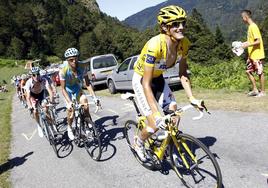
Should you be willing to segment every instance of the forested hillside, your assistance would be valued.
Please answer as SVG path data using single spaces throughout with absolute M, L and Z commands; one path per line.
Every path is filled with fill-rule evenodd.
M 82 0 L 80 1 L 68 0 L 2 0 L 0 2 L 0 56 L 6 58 L 25 59 L 38 58 L 50 55 L 55 55 L 61 58 L 64 51 L 71 46 L 77 47 L 81 52 L 81 59 L 86 58 L 98 54 L 113 53 L 121 59 L 132 54 L 134 40 L 140 39 L 137 31 L 122 25 L 119 21 L 112 18 L 101 13 L 96 2 L 91 0 Z
M 153 7 L 148 8 L 127 18 L 124 23 L 132 27 L 140 30 L 144 30 L 148 27 L 153 27 L 156 23 L 156 16 L 160 8 L 164 6 L 173 4 L 181 6 L 189 12 L 190 12 L 195 8 L 203 15 L 204 19 L 208 24 L 209 28 L 215 31 L 218 25 L 223 33 L 223 34 L 228 41 L 238 40 L 242 38 L 246 32 L 245 26 L 243 24 L 240 15 L 240 11 L 244 9 L 250 9 L 254 12 L 253 16 L 259 24 L 264 20 L 264 17 L 267 12 L 268 4 L 268 0 L 204 0 L 189 0 L 185 1 L 181 0 L 169 0 L 165 2 Z
M 97 3 L 93 0 L 83 0 L 79 1 L 69 0 L 1 0 L 0 3 L 0 58 L 25 59 L 31 59 L 40 58 L 45 60 L 47 56 L 55 56 L 62 58 L 63 52 L 69 47 L 75 47 L 79 49 L 81 53 L 81 59 L 85 59 L 95 55 L 113 53 L 120 60 L 139 53 L 147 40 L 160 32 L 157 25 L 141 32 L 124 25 L 118 20 L 106 15 L 99 10 Z M 216 64 L 221 60 L 230 60 L 233 56 L 231 52 L 230 47 L 226 42 L 220 26 L 216 27 L 215 32 L 211 30 L 205 20 L 197 9 L 193 9 L 188 18 L 186 33 L 192 44 L 189 57 L 192 62 L 202 64 Z M 264 41 L 267 42 L 268 18 L 259 26 L 264 30 Z M 188 6 L 191 7 L 190 0 Z

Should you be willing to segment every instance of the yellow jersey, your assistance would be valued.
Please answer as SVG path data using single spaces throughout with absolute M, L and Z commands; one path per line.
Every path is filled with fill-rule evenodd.
M 134 68 L 134 71 L 140 75 L 143 76 L 145 66 L 154 67 L 153 78 L 159 77 L 166 69 L 171 67 L 167 67 L 166 63 L 167 49 L 166 38 L 165 34 L 160 34 L 156 36 L 155 36 L 148 41 L 143 48 L 140 55 Z M 183 58 L 187 58 L 190 45 L 190 41 L 185 37 L 179 42 L 178 46 L 177 57 L 175 64 L 179 62 Z
M 252 44 L 257 38 L 260 39 L 260 44 L 258 45 L 248 47 L 248 55 L 250 59 L 255 60 L 260 60 L 265 58 L 264 48 L 263 43 L 262 37 L 260 31 L 258 27 L 255 23 L 253 23 L 249 25 L 248 29 L 247 40 L 249 44 Z

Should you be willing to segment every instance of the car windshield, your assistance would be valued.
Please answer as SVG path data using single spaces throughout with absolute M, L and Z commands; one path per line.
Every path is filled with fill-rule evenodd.
M 111 67 L 117 65 L 115 58 L 112 56 L 105 56 L 103 57 L 99 57 L 93 60 L 93 67 L 94 69 L 98 69 L 107 67 Z

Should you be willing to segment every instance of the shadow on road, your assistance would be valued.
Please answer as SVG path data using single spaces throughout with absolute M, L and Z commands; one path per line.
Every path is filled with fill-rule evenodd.
M 209 150 L 209 147 L 213 146 L 217 140 L 215 137 L 207 136 L 203 138 L 198 138 L 198 140 L 200 140 Z M 216 153 L 212 153 L 216 159 L 217 158 L 220 159 L 220 158 Z
M 101 141 L 102 147 L 102 157 L 100 161 L 106 161 L 110 159 L 115 155 L 116 151 L 116 147 L 111 142 L 119 139 L 119 140 L 124 138 L 123 134 L 124 128 L 115 128 L 107 129 L 107 127 L 114 126 L 118 125 L 117 124 L 117 118 L 120 116 L 116 115 L 114 116 L 106 116 L 99 119 L 95 121 L 95 123 L 97 127 L 100 134 Z M 112 121 L 112 124 L 104 124 L 108 121 Z M 122 136 L 118 136 L 117 137 L 118 133 L 122 133 Z
M 218 140 L 214 137 L 211 136 L 207 136 L 203 138 L 198 138 L 198 140 L 200 140 L 203 144 L 207 146 L 208 149 L 209 147 L 214 145 L 214 143 Z
M 64 158 L 68 156 L 72 153 L 73 149 L 73 145 L 72 142 L 70 142 L 66 131 L 65 133 L 63 133 L 61 138 L 60 139 L 57 143 L 57 154 L 58 158 Z
M 19 166 L 25 163 L 27 159 L 27 157 L 28 157 L 34 153 L 35 152 L 30 152 L 21 157 L 16 157 L 12 159 L 7 159 L 9 160 L 5 163 L 1 165 L 0 166 L 0 175 L 5 172 L 13 168 L 14 167 Z

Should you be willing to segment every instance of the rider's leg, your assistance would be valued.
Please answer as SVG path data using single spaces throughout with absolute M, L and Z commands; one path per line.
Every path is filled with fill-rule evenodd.
M 252 91 L 256 93 L 258 93 L 258 90 L 256 85 L 256 81 L 252 73 L 255 72 L 255 66 L 253 60 L 249 59 L 248 59 L 246 63 L 247 63 L 246 72 L 247 75 L 252 84 Z
M 37 104 L 38 100 L 37 102 L 38 99 L 31 96 L 30 99 L 31 106 L 33 107 L 33 111 L 34 119 L 35 119 L 37 123 L 37 127 L 38 133 L 40 137 L 43 137 L 43 132 L 40 126 L 40 122 L 39 115 L 37 109 Z
M 253 72 L 251 72 L 247 70 L 246 72 L 248 77 L 252 84 L 252 91 L 258 92 L 257 86 L 256 85 L 256 81 L 252 73 Z
M 262 60 L 260 60 L 256 62 L 259 66 L 258 65 L 257 73 L 259 77 L 260 87 L 260 91 L 263 96 L 265 92 L 265 81 L 263 69 L 263 64 Z
M 264 73 L 260 74 L 262 75 L 259 75 L 260 84 L 261 88 L 261 92 L 264 93 L 265 93 L 265 82 Z
M 81 104 L 82 104 L 84 109 L 84 113 L 85 117 L 87 117 L 92 118 L 90 116 L 89 109 L 88 100 L 84 94 L 82 94 L 79 101 L 80 103 Z
M 158 130 L 155 125 L 155 119 L 153 115 L 152 114 L 148 116 L 147 117 L 147 126 L 143 128 L 141 132 L 139 138 L 140 136 L 141 141 L 144 141 Z

